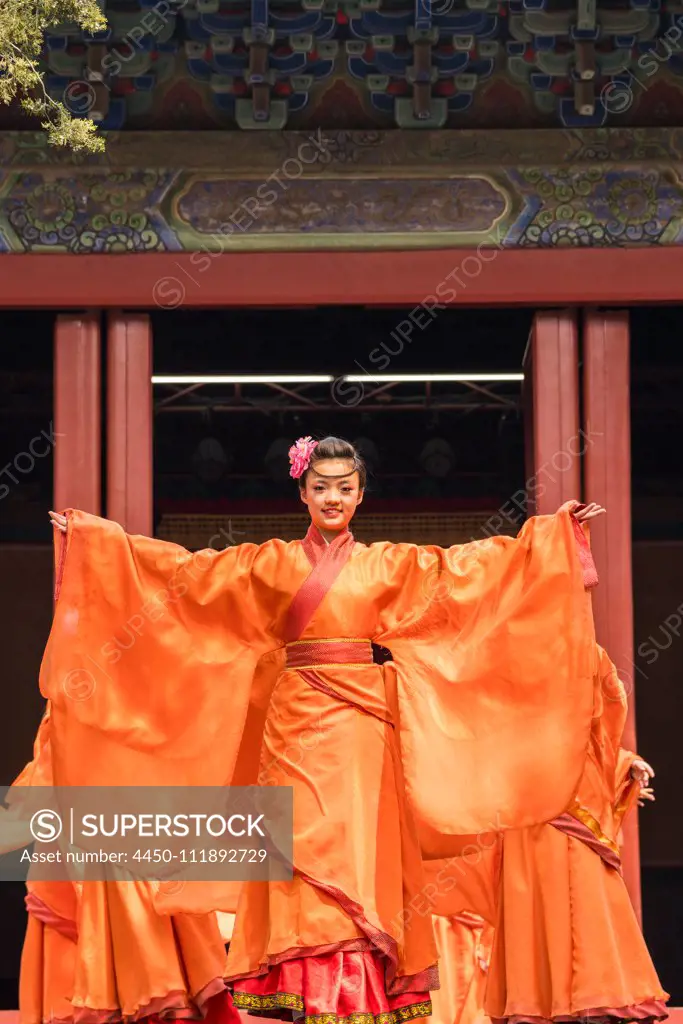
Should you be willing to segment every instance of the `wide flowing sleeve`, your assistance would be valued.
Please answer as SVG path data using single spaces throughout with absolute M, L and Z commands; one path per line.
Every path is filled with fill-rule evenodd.
M 224 785 L 231 780 L 243 734 L 255 665 L 273 641 L 268 634 L 268 616 L 274 599 L 272 584 L 283 548 L 282 543 L 229 545 L 192 554 L 175 544 L 127 534 L 115 523 L 77 511 L 67 512 L 67 536 L 58 535 L 56 605 L 52 627 L 41 668 L 40 686 L 51 707 L 51 755 L 55 785 Z
M 477 860 L 478 839 L 499 831 L 547 822 L 565 810 L 576 791 L 590 738 L 595 664 L 595 642 L 589 587 L 597 582 L 587 537 L 571 513 L 577 503 L 568 503 L 555 515 L 529 519 L 517 538 L 496 537 L 448 549 L 389 544 L 377 557 L 392 599 L 383 609 L 377 641 L 391 649 L 396 667 L 399 731 L 407 789 L 426 859 L 461 855 L 465 841 L 472 861 Z
M 614 822 L 616 831 L 622 828 L 625 819 L 633 809 L 637 807 L 640 794 L 641 785 L 631 774 L 632 765 L 637 758 L 637 754 L 622 747 L 618 754 L 614 806 Z
M 52 775 L 52 766 L 50 736 L 51 730 L 51 707 L 49 702 L 45 709 L 34 740 L 33 757 L 31 761 L 27 763 L 12 783 L 14 787 L 37 786 L 52 786 L 53 782 Z
M 0 806 L 0 855 L 19 849 L 30 844 L 33 840 L 29 825 L 29 816 L 26 812 L 24 795 L 28 786 L 51 787 L 53 782 L 50 735 L 51 708 L 48 703 L 43 715 L 34 740 L 33 757 L 24 767 L 14 780 L 4 799 L 7 806 Z
M 600 703 L 594 712 L 594 718 L 599 721 L 597 751 L 594 759 L 599 767 L 602 784 L 605 790 L 605 802 L 608 806 L 611 819 L 609 834 L 616 837 L 624 818 L 637 803 L 641 786 L 631 775 L 631 768 L 638 755 L 622 746 L 622 740 L 628 713 L 628 697 L 626 688 L 608 654 L 597 646 Z
M 637 808 L 641 789 L 641 783 L 631 775 L 631 771 L 634 761 L 638 759 L 638 754 L 625 748 L 620 748 L 617 759 L 614 801 L 613 808 L 615 833 L 619 834 L 625 820 L 633 810 Z

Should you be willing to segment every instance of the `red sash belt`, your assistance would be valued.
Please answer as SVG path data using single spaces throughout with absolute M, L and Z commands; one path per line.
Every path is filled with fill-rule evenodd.
M 597 829 L 593 830 L 571 813 L 564 813 L 548 823 L 563 833 L 579 840 L 601 857 L 604 862 L 621 873 L 621 861 L 617 846 L 606 838 L 595 834 Z
M 323 665 L 348 664 L 373 664 L 373 654 L 371 641 L 367 639 L 322 639 L 324 640 L 298 641 L 286 645 L 287 668 L 299 668 Z

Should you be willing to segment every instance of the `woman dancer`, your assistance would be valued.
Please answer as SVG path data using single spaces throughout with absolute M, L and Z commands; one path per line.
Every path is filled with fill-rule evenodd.
M 588 588 L 597 582 L 582 524 L 605 510 L 570 502 L 555 515 L 530 519 L 516 539 L 497 537 L 445 549 L 404 544 L 357 544 L 347 526 L 363 497 L 366 469 L 354 448 L 343 440 L 302 438 L 289 456 L 312 522 L 304 541 L 241 545 L 191 555 L 173 544 L 127 535 L 115 524 L 77 511 L 51 515 L 57 528 L 57 609 L 41 672 L 41 688 L 50 703 L 41 750 L 58 785 L 285 785 L 294 789 L 294 879 L 290 882 L 245 882 L 234 907 L 234 885 L 204 882 L 177 888 L 143 882 L 88 882 L 72 893 L 64 883 L 35 883 L 28 906 L 39 933 L 26 946 L 22 980 L 27 1024 L 47 1019 L 58 999 L 58 1017 L 90 1024 L 133 1017 L 198 1015 L 227 981 L 240 1008 L 315 1024 L 387 1024 L 429 1015 L 429 992 L 438 985 L 431 917 L 407 912 L 424 893 L 423 861 L 451 856 L 474 833 L 535 825 L 561 814 L 577 787 L 591 722 L 593 629 Z M 226 966 L 221 961 L 217 913 L 238 910 Z M 51 953 L 48 940 L 55 932 L 72 945 Z
M 623 817 L 638 800 L 654 799 L 648 782 L 654 774 L 650 765 L 620 746 L 627 713 L 627 696 L 613 664 L 599 647 L 591 737 L 581 781 L 566 811 L 548 824 L 504 834 L 498 915 L 485 1006 L 490 1017 L 517 1022 L 587 1020 L 601 1022 L 662 1020 L 668 1016 L 663 1002 L 668 998 L 660 984 L 637 921 L 622 877 L 618 841 Z

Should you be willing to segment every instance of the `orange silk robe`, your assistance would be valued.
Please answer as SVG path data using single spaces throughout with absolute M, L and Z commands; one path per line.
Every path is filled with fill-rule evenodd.
M 435 937 L 439 956 L 439 969 L 440 989 L 432 993 L 433 1012 L 431 1024 L 490 1024 L 483 1009 L 493 931 L 492 926 L 476 915 L 465 912 L 452 917 L 434 916 Z
M 409 912 L 416 899 L 440 900 L 426 885 L 422 862 L 456 855 L 474 836 L 534 825 L 560 814 L 576 792 L 591 725 L 594 635 L 587 583 L 595 581 L 585 536 L 566 506 L 558 514 L 529 520 L 517 539 L 499 537 L 446 549 L 405 544 L 355 544 L 347 532 L 327 546 L 313 527 L 302 542 L 249 544 L 192 555 L 172 544 L 126 534 L 118 525 L 74 510 L 68 513 L 68 536 L 58 539 L 58 600 L 41 671 L 41 689 L 51 708 L 37 762 L 48 758 L 56 785 L 177 785 L 282 784 L 294 786 L 294 881 L 243 884 L 226 968 L 216 911 L 236 911 L 236 885 L 190 882 L 181 888 L 145 882 L 29 883 L 30 922 L 22 974 L 23 1020 L 31 1024 L 50 1016 L 95 1022 L 167 1009 L 180 1015 L 203 1004 L 224 979 L 253 978 L 278 963 L 309 950 L 370 948 L 386 960 L 387 989 L 396 993 L 434 987 L 435 950 L 429 916 Z M 318 650 L 341 639 L 389 647 L 394 662 L 291 667 L 289 655 L 297 641 L 312 641 Z M 18 782 L 29 783 L 36 764 Z
M 502 866 L 498 912 L 485 1007 L 491 1018 L 546 1019 L 578 1016 L 592 1019 L 666 1017 L 663 992 L 636 919 L 621 873 L 617 837 L 625 813 L 637 800 L 639 787 L 628 775 L 634 756 L 620 747 L 627 710 L 626 694 L 613 664 L 602 649 L 597 646 L 593 720 L 582 777 L 566 812 L 552 823 L 506 833 L 502 838 Z

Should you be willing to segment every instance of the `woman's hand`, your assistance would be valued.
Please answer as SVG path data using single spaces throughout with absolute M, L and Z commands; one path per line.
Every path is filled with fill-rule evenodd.
M 594 502 L 591 502 L 571 513 L 577 521 L 581 523 L 586 522 L 606 513 L 606 509 L 600 505 Z
M 653 768 L 644 760 L 638 758 L 633 761 L 630 770 L 631 777 L 638 782 L 640 789 L 638 800 L 638 806 L 643 807 L 646 801 L 655 801 L 655 797 L 653 789 L 650 784 L 651 780 L 655 775 Z
M 641 787 L 638 799 L 638 806 L 641 807 L 645 806 L 645 801 L 655 801 L 655 797 L 654 792 L 652 787 Z
M 651 779 L 655 777 L 655 773 L 652 767 L 645 761 L 639 758 L 635 758 L 631 765 L 630 771 L 631 777 L 641 783 L 642 787 L 648 787 Z
M 49 515 L 53 527 L 66 534 L 67 528 L 67 521 L 65 516 L 50 510 Z

